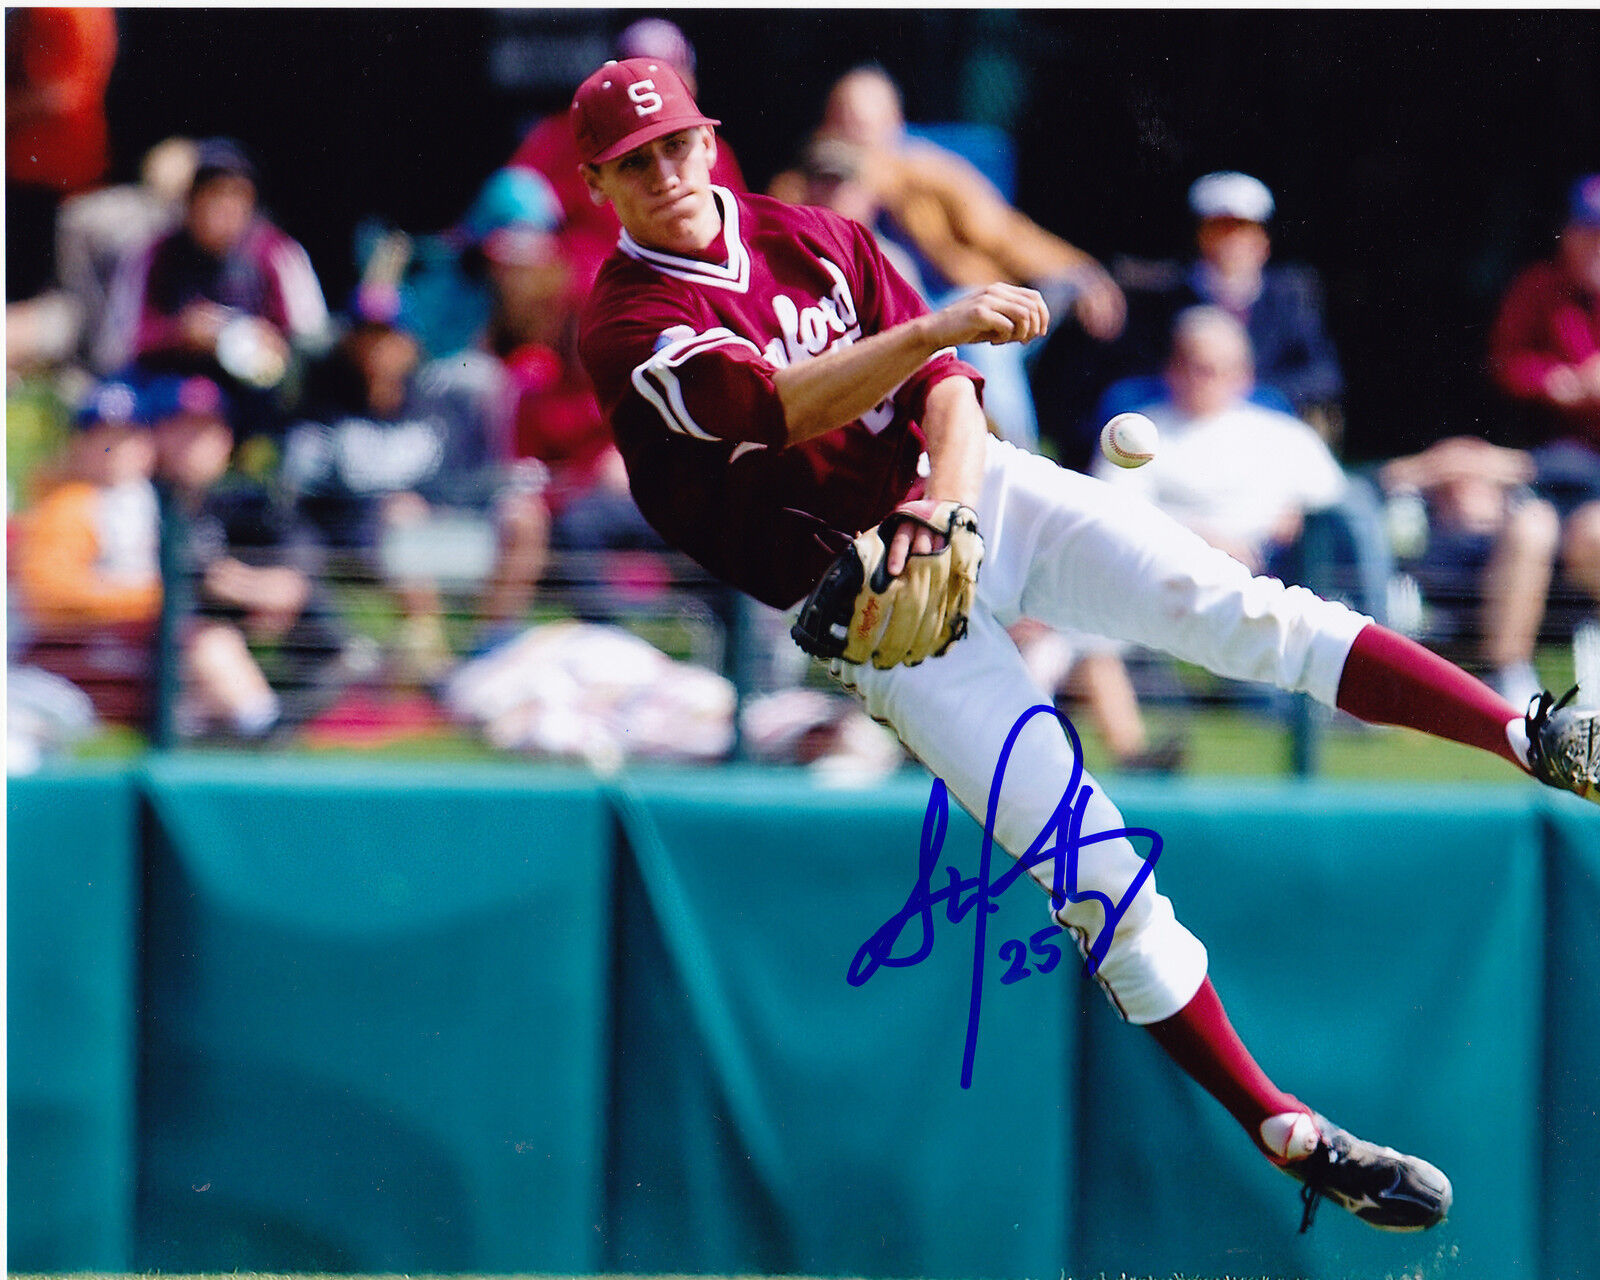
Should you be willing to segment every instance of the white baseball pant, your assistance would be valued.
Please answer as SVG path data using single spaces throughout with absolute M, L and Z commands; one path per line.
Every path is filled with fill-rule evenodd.
M 1029 708 L 1052 702 L 1031 680 L 1006 628 L 1022 617 L 1158 649 L 1224 676 L 1302 691 L 1331 707 L 1349 649 L 1369 618 L 1298 587 L 1260 577 L 1141 499 L 991 437 L 977 512 L 985 549 L 969 633 L 938 658 L 886 670 L 836 661 L 833 674 L 861 697 L 869 714 L 889 725 L 967 811 L 983 822 L 1004 740 Z M 1207 970 L 1205 946 L 1181 924 L 1151 877 L 1116 926 L 1096 975 L 1122 1016 L 1137 1025 L 1161 1021 L 1182 1009 L 1197 992 Z M 993 836 L 1014 858 L 1022 855 L 1052 820 L 1075 764 L 1070 740 L 1054 715 L 1033 715 L 1020 734 L 1005 773 Z M 1141 853 L 1124 837 L 1082 846 L 1075 887 L 1120 902 L 1143 867 Z M 1086 953 L 1098 945 L 1106 914 L 1100 903 L 1088 898 L 1054 912 Z M 1082 784 L 1092 789 L 1082 833 L 1121 831 L 1128 824 L 1087 771 Z M 1053 867 L 1048 860 L 1029 872 L 1049 892 Z

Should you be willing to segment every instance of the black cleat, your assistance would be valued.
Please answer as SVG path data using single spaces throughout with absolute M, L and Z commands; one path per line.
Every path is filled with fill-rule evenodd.
M 1313 1154 L 1278 1167 L 1304 1184 L 1301 1232 L 1309 1231 L 1319 1200 L 1326 1197 L 1374 1228 L 1401 1233 L 1429 1229 L 1444 1220 L 1452 1203 L 1452 1185 L 1440 1170 L 1420 1159 L 1357 1138 L 1317 1114 L 1313 1117 L 1321 1137 Z
M 1569 791 L 1600 804 L 1600 711 L 1571 708 L 1567 705 L 1579 690 L 1575 687 L 1557 702 L 1549 692 L 1542 693 L 1530 705 L 1525 722 L 1529 743 L 1529 768 L 1536 778 L 1550 786 Z

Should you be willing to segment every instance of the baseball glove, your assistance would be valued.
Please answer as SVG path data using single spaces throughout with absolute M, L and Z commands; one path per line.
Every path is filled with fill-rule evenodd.
M 806 600 L 790 633 L 801 648 L 814 656 L 888 668 L 900 664 L 911 666 L 942 653 L 966 633 L 983 547 L 974 511 L 952 500 L 933 504 L 904 504 L 878 526 L 859 535 L 835 560 Z M 910 555 L 900 576 L 891 579 L 887 572 L 887 549 L 897 527 L 907 522 L 924 526 L 944 542 L 936 551 Z

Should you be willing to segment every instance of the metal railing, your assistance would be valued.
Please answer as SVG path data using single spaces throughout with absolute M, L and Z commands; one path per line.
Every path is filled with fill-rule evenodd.
M 769 671 L 787 655 L 789 640 L 770 614 L 714 580 L 690 559 L 676 552 L 565 552 L 553 552 L 528 614 L 500 632 L 566 619 L 603 622 L 626 629 L 675 659 L 718 673 L 732 683 L 739 703 L 774 684 Z M 285 727 L 305 724 L 352 688 L 426 687 L 401 661 L 406 618 L 373 558 L 351 554 L 326 555 L 302 621 L 270 642 L 251 645 L 252 654 L 283 704 Z M 182 521 L 170 518 L 163 522 L 162 568 L 165 585 L 163 608 L 148 652 L 100 637 L 35 631 L 32 652 L 55 656 L 47 666 L 88 687 L 104 718 L 140 727 L 157 750 L 195 743 L 198 730 L 179 713 L 190 690 L 183 649 L 197 617 L 198 587 L 184 564 Z M 1301 777 L 1318 774 L 1329 713 L 1303 696 L 1263 699 L 1259 691 L 1221 680 L 1176 678 L 1169 660 L 1138 651 L 1129 664 L 1146 676 L 1140 695 L 1191 711 L 1246 706 L 1267 711 L 1288 733 L 1290 770 Z M 1478 669 L 1480 582 L 1464 567 L 1456 577 L 1433 575 L 1423 593 L 1401 563 L 1389 600 L 1404 614 L 1386 620 L 1470 669 Z M 1600 631 L 1592 622 L 1594 604 L 1559 578 L 1551 591 L 1540 642 L 1546 646 L 1574 646 L 1574 668 L 1600 665 Z M 470 575 L 441 585 L 438 628 L 451 661 L 468 659 L 489 627 L 474 611 L 474 581 Z M 1363 588 L 1356 570 L 1335 564 L 1314 521 L 1302 549 L 1300 580 L 1324 595 L 1356 601 Z M 731 757 L 741 756 L 737 713 Z M 804 661 L 787 663 L 791 680 Z

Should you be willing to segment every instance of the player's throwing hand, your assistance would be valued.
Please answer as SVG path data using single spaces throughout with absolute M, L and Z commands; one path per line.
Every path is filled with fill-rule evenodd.
M 942 345 L 1026 343 L 1045 334 L 1049 326 L 1049 312 L 1042 296 L 1034 289 L 1003 283 L 996 283 L 951 302 L 931 316 Z

